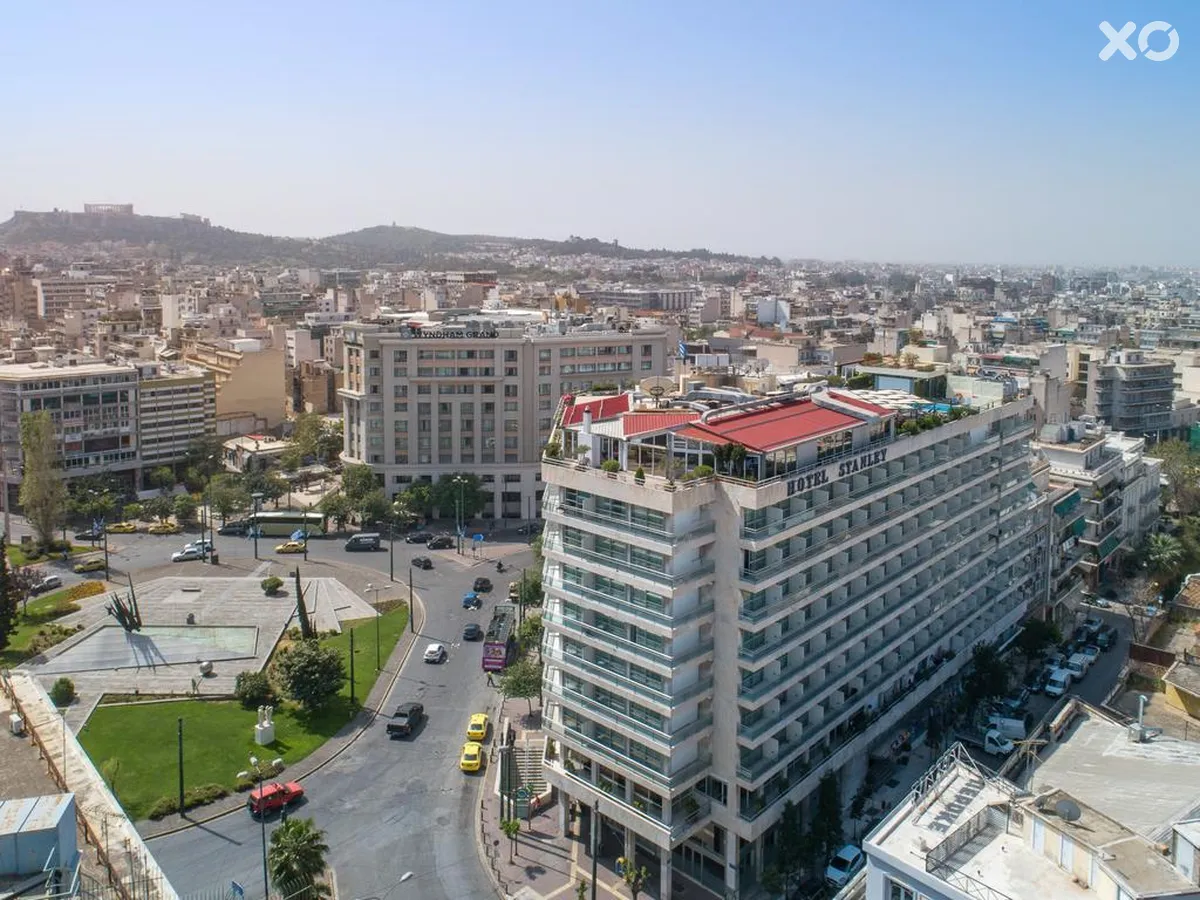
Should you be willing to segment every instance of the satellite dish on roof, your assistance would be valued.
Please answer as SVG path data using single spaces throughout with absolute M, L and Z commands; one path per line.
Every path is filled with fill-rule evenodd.
M 1061 799 L 1055 803 L 1055 811 L 1059 817 L 1068 822 L 1075 822 L 1081 817 L 1082 812 L 1079 806 L 1073 801 L 1069 799 Z
M 664 376 L 651 376 L 640 381 L 639 386 L 640 390 L 653 397 L 658 398 L 672 391 L 675 387 L 675 383 L 672 378 Z

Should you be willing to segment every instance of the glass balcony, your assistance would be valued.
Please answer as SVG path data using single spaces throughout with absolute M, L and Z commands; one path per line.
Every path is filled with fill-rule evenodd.
M 702 716 L 691 722 L 680 726 L 673 731 L 655 727 L 576 691 L 565 688 L 552 688 L 547 692 L 561 699 L 564 704 L 582 709 L 593 716 L 598 716 L 600 724 L 612 723 L 631 730 L 666 747 L 673 748 L 683 743 L 711 726 L 713 720 L 711 715 Z
M 713 682 L 711 675 L 677 690 L 655 688 L 620 672 L 596 664 L 580 656 L 553 649 L 544 649 L 544 657 L 579 675 L 597 680 L 635 694 L 639 700 L 653 702 L 672 710 L 677 706 L 697 696 L 706 695 L 712 691 Z
M 547 514 L 556 512 L 583 524 L 594 524 L 610 528 L 623 534 L 638 536 L 662 543 L 673 545 L 698 538 L 715 532 L 715 523 L 708 521 L 702 521 L 684 531 L 677 533 L 667 528 L 657 528 L 638 523 L 632 519 L 622 518 L 563 501 L 552 503 L 547 502 L 545 510 Z
M 713 650 L 713 639 L 698 642 L 695 647 L 673 654 L 667 650 L 655 650 L 642 644 L 634 642 L 600 628 L 546 611 L 543 615 L 543 620 L 554 625 L 563 630 L 575 633 L 593 643 L 599 643 L 615 650 L 635 655 L 651 663 L 668 668 L 676 668 L 686 664 Z
M 611 767 L 628 772 L 637 777 L 666 790 L 671 790 L 690 783 L 704 774 L 711 764 L 711 755 L 703 754 L 694 761 L 669 774 L 650 767 L 628 756 L 624 748 L 614 747 L 591 737 L 580 730 L 548 718 L 545 723 L 547 729 L 567 741 L 576 743 L 587 750 L 589 755 L 598 756 Z
M 560 537 L 545 542 L 544 552 L 559 554 L 569 565 L 578 559 L 605 566 L 623 573 L 669 587 L 675 587 L 707 576 L 715 572 L 715 563 L 711 561 L 701 563 L 692 567 L 689 571 L 681 574 L 672 574 L 659 570 L 636 564 L 627 559 L 609 556 L 582 547 L 564 544 Z
M 694 620 L 711 614 L 714 610 L 714 603 L 711 599 L 700 604 L 688 612 L 675 616 L 668 613 L 631 603 L 626 600 L 570 582 L 546 583 L 546 590 L 566 594 L 576 598 L 616 610 L 649 622 L 668 628 L 677 628 Z

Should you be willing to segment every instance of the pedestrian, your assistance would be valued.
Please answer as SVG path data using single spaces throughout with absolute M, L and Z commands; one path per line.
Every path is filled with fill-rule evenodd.
M 493 674 L 489 671 L 486 676 L 487 680 L 487 684 L 490 686 L 494 686 L 494 681 Z

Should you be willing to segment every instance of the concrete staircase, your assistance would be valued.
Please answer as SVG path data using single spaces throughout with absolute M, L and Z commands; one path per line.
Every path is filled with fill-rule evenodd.
M 518 785 L 529 788 L 534 795 L 539 795 L 545 791 L 547 786 L 542 763 L 545 751 L 546 737 L 535 737 L 518 741 L 514 747 L 512 757 L 519 775 Z

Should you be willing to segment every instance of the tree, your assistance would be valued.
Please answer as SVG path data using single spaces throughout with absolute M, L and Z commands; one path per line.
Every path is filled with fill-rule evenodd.
M 518 597 L 519 603 L 524 606 L 536 607 L 541 606 L 544 601 L 544 590 L 542 582 L 542 572 L 540 566 L 531 572 L 527 572 L 521 580 Z
M 18 605 L 20 598 L 17 585 L 9 570 L 6 553 L 0 551 L 0 651 L 7 648 L 10 636 L 16 628 L 18 611 Z
M 141 519 L 144 513 L 144 509 L 142 504 L 134 502 L 125 504 L 122 509 L 122 519 L 135 521 Z
M 330 851 L 322 831 L 316 828 L 314 820 L 291 818 L 281 824 L 272 832 L 268 854 L 268 866 L 271 882 L 290 900 L 313 900 L 328 893 L 328 889 L 320 880 L 326 869 L 325 855 Z
M 1182 516 L 1190 516 L 1200 512 L 1200 460 L 1182 440 L 1170 440 L 1159 443 L 1149 455 L 1162 460 L 1162 473 L 1168 480 L 1167 507 L 1172 508 Z
M 1185 558 L 1183 545 L 1179 539 L 1169 534 L 1156 533 L 1150 535 L 1146 543 L 1146 563 L 1150 570 L 1155 574 L 1168 579 L 1176 575 Z
M 536 648 L 538 652 L 539 663 L 541 659 L 541 640 L 544 629 L 541 615 L 531 615 L 526 617 L 517 630 L 518 641 L 523 652 L 527 652 L 531 649 Z
M 443 474 L 432 488 L 432 503 L 441 517 L 448 518 L 460 511 L 462 521 L 466 522 L 474 518 L 481 512 L 491 497 L 481 489 L 482 482 L 477 474 L 460 472 Z
M 143 505 L 144 512 L 150 519 L 157 519 L 164 523 L 168 521 L 174 510 L 174 503 L 170 497 L 160 494 L 149 499 Z
M 829 771 L 820 780 L 817 791 L 816 809 L 811 828 L 813 845 L 817 858 L 822 858 L 832 855 L 844 842 L 844 831 L 842 819 L 842 806 L 840 785 L 835 773 Z
M 216 475 L 209 484 L 207 492 L 208 501 L 216 514 L 220 516 L 223 523 L 231 516 L 248 509 L 253 504 L 249 493 L 239 481 L 227 474 Z
M 982 643 L 975 646 L 972 651 L 971 670 L 965 680 L 965 694 L 969 707 L 973 709 L 985 700 L 1004 695 L 1008 688 L 1009 667 L 992 644 Z
M 175 485 L 176 481 L 174 471 L 168 466 L 160 466 L 151 471 L 149 478 L 151 485 L 156 488 L 163 494 L 169 494 Z
M 520 824 L 519 820 L 513 819 L 502 819 L 500 823 L 500 827 L 505 836 L 509 838 L 510 842 L 510 863 L 512 863 L 518 836 L 520 832 Z
M 345 529 L 346 523 L 352 512 L 352 507 L 350 501 L 343 492 L 339 490 L 325 495 L 318 504 L 318 510 L 334 522 L 337 530 L 341 531 Z
M 195 438 L 189 443 L 185 458 L 185 465 L 190 469 L 194 470 L 206 481 L 213 478 L 221 472 L 224 453 L 223 440 L 220 436 L 207 434 Z
M 67 490 L 58 468 L 59 455 L 58 442 L 53 422 L 46 411 L 22 414 L 20 427 L 21 447 L 24 468 L 19 493 L 19 500 L 42 548 L 47 550 L 53 546 L 57 529 L 64 523 L 67 506 Z
M 349 501 L 352 508 L 357 509 L 363 500 L 379 488 L 379 484 L 371 467 L 365 464 L 354 464 L 344 467 L 342 475 L 341 491 Z
M 532 698 L 540 696 L 542 688 L 542 665 L 529 657 L 522 657 L 506 668 L 500 676 L 498 684 L 501 694 L 507 699 L 519 698 L 528 700 L 530 713 L 532 716 Z
M 172 510 L 178 524 L 182 527 L 192 524 L 195 519 L 197 511 L 197 503 L 189 494 L 182 494 L 175 497 L 172 503 Z
M 184 469 L 183 478 L 182 480 L 187 491 L 191 493 L 199 493 L 203 492 L 207 485 L 208 479 L 198 467 L 189 466 Z
M 235 696 L 245 708 L 253 709 L 272 701 L 274 694 L 268 675 L 262 671 L 251 671 L 247 670 L 237 674 L 235 681 Z
M 1061 643 L 1062 636 L 1057 626 L 1043 619 L 1031 618 L 1025 622 L 1024 626 L 1016 642 L 1019 649 L 1028 663 L 1037 659 L 1047 647 Z
M 361 498 L 355 510 L 363 523 L 387 521 L 391 514 L 392 506 L 382 488 L 378 488 Z
M 918 354 L 911 352 L 905 352 L 902 357 L 902 362 L 905 368 L 911 369 L 916 367 L 919 363 L 920 360 Z
M 323 705 L 338 692 L 347 678 L 342 658 L 335 649 L 323 646 L 315 639 L 300 640 L 280 651 L 274 666 L 275 676 L 283 693 L 311 711 Z
M 431 514 L 433 505 L 431 486 L 425 482 L 416 482 L 398 496 L 398 500 L 403 502 L 408 509 L 412 511 L 414 517 L 427 517 Z
M 56 707 L 66 707 L 75 699 L 76 693 L 75 686 L 72 680 L 64 676 L 55 680 L 49 692 L 49 697 Z
M 633 900 L 637 900 L 647 881 L 650 873 L 646 867 L 636 867 L 636 860 L 625 857 L 617 858 L 617 864 L 623 880 L 630 890 Z

